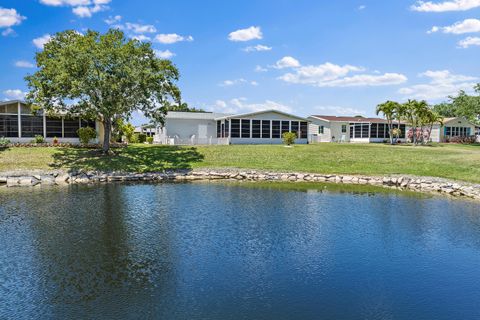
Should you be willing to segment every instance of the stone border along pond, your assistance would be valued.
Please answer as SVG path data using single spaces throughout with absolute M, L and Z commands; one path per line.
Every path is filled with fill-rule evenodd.
M 429 193 L 437 193 L 480 200 L 480 185 L 469 184 L 465 182 L 451 181 L 439 178 L 435 178 L 404 176 L 388 176 L 384 177 L 331 174 L 285 173 L 252 170 L 226 169 L 217 170 L 213 169 L 198 169 L 196 170 L 183 170 L 160 173 L 129 173 L 113 172 L 109 173 L 83 170 L 67 172 L 59 171 L 50 172 L 38 171 L 24 172 L 20 171 L 0 172 L 0 186 L 13 187 L 31 187 L 41 185 L 55 185 L 80 184 L 137 181 L 164 182 L 173 182 L 204 180 L 254 181 L 293 182 L 322 182 L 342 184 L 373 185 Z

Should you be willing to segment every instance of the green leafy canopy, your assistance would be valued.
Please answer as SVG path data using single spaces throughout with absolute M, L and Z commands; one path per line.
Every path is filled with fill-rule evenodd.
M 104 34 L 88 30 L 84 35 L 72 30 L 57 33 L 36 56 L 38 71 L 26 77 L 30 91 L 27 97 L 28 102 L 36 104 L 48 111 L 65 111 L 85 118 L 96 119 L 104 123 L 106 137 L 108 140 L 112 122 L 118 119 L 129 119 L 134 111 L 139 111 L 156 123 L 163 123 L 167 109 L 172 103 L 180 101 L 180 91 L 176 85 L 179 78 L 179 71 L 170 61 L 157 58 L 150 43 L 127 39 L 121 30 L 111 29 Z

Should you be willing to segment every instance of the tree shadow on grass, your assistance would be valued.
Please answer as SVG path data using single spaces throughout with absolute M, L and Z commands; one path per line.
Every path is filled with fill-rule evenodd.
M 149 172 L 162 172 L 168 170 L 191 170 L 192 164 L 203 160 L 204 156 L 198 152 L 196 148 L 192 147 L 170 146 L 130 146 L 126 148 L 114 149 L 114 155 L 104 155 L 98 150 L 79 148 L 62 148 L 55 152 L 53 156 L 54 161 L 50 166 L 56 169 L 64 169 L 77 170 L 82 169 L 108 172 L 115 171 L 144 173 Z

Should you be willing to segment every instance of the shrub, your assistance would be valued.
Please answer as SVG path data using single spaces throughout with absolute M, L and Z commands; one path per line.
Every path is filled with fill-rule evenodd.
M 134 144 L 139 143 L 139 134 L 133 134 L 129 140 L 127 141 L 130 143 Z
M 295 143 L 295 140 L 297 137 L 296 133 L 292 132 L 286 132 L 282 134 L 283 142 L 288 146 L 289 146 Z
M 453 143 L 464 144 L 475 144 L 476 142 L 476 136 L 458 136 L 456 137 L 452 137 L 447 140 L 447 142 Z
M 90 127 L 83 127 L 79 129 L 78 128 L 77 133 L 78 135 L 81 143 L 84 144 L 88 144 L 89 142 L 97 137 L 97 133 L 96 133 L 95 129 L 94 129 Z
M 145 133 L 141 133 L 139 134 L 138 135 L 138 143 L 145 143 L 147 139 L 147 135 Z
M 34 143 L 39 144 L 41 144 L 45 142 L 45 140 L 43 136 L 41 135 L 36 135 L 34 138 Z
M 125 138 L 127 143 L 137 143 L 132 140 L 136 139 L 134 138 L 135 134 L 134 135 L 135 127 L 131 124 L 130 123 L 122 125 L 120 129 L 123 134 L 123 135 Z
M 152 137 L 147 137 L 146 139 L 148 144 L 153 144 L 154 138 Z
M 10 144 L 10 140 L 7 139 L 3 137 L 0 137 L 0 148 L 3 147 L 5 147 L 9 145 Z
M 57 137 L 54 137 L 53 140 L 53 144 L 55 145 L 59 144 L 59 141 Z

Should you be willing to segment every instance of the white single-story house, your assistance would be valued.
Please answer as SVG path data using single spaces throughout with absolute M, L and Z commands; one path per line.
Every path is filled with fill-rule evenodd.
M 226 114 L 207 112 L 169 112 L 166 117 L 164 126 L 157 129 L 157 133 L 154 138 L 155 143 L 168 144 L 187 144 L 191 145 L 204 144 L 282 144 L 282 134 L 286 132 L 293 132 L 297 133 L 296 144 L 304 144 L 308 143 L 308 128 L 309 120 L 304 118 L 275 110 L 265 110 L 256 112 L 240 114 Z
M 311 121 L 310 126 L 310 134 L 309 138 L 310 142 L 340 142 L 363 143 L 380 143 L 389 140 L 388 124 L 386 120 L 381 118 L 370 118 L 359 116 L 354 117 L 338 116 L 313 115 L 307 118 Z M 448 142 L 452 137 L 463 136 L 471 136 L 475 135 L 475 125 L 471 123 L 466 119 L 461 116 L 456 118 L 445 118 L 443 125 L 438 123 L 433 125 L 431 137 L 431 142 Z M 403 123 L 398 124 L 395 121 L 392 127 L 396 128 L 400 127 L 401 133 L 399 137 L 399 141 L 405 142 L 407 133 L 410 127 Z
M 311 121 L 310 128 L 311 134 L 309 138 L 311 142 L 340 142 L 363 143 L 380 143 L 389 138 L 388 125 L 386 119 L 376 118 L 370 118 L 358 116 L 352 117 L 340 116 L 313 115 L 307 118 Z M 401 134 L 398 139 L 405 142 L 406 125 L 401 123 L 400 126 Z M 398 128 L 398 124 L 396 122 L 393 127 Z
M 38 135 L 43 136 L 47 142 L 52 142 L 54 138 L 58 139 L 60 143 L 79 143 L 77 131 L 80 127 L 91 127 L 96 129 L 98 137 L 95 142 L 99 142 L 103 136 L 103 127 L 101 123 L 97 121 L 85 120 L 75 117 L 67 117 L 63 115 L 53 116 L 48 115 L 42 111 L 32 112 L 30 106 L 23 102 L 18 100 L 10 101 L 0 102 L 0 136 L 8 139 L 13 143 L 26 143 L 30 142 Z

